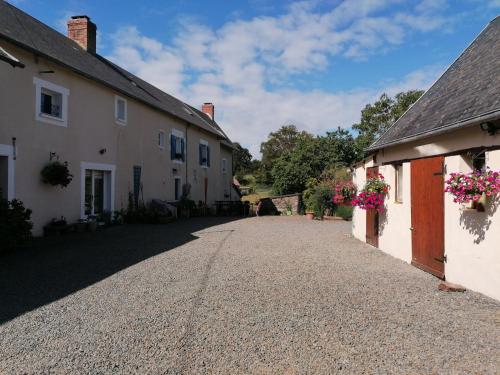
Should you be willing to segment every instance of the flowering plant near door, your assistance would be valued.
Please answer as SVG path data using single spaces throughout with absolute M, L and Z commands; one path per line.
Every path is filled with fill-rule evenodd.
M 333 197 L 333 202 L 337 205 L 344 203 L 350 203 L 355 196 L 357 188 L 351 181 L 341 181 L 336 184 L 334 190 L 335 188 L 335 193 Z
M 384 201 L 385 197 L 389 190 L 389 185 L 385 181 L 383 175 L 379 173 L 373 176 L 367 180 L 364 187 L 356 197 L 352 200 L 351 204 L 365 210 L 372 209 L 377 209 L 379 212 L 383 210 Z
M 450 178 L 445 181 L 446 186 L 444 191 L 453 195 L 453 202 L 458 203 L 467 204 L 471 203 L 474 207 L 472 208 L 479 208 L 485 202 L 488 197 L 494 196 L 500 193 L 500 172 L 493 171 L 487 168 L 485 171 L 475 171 L 467 173 L 457 172 L 450 174 Z

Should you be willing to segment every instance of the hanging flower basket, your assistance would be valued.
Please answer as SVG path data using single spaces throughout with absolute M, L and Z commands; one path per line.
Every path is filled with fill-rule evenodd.
M 357 196 L 352 200 L 351 204 L 355 206 L 365 210 L 372 209 L 377 209 L 380 213 L 384 208 L 384 203 L 385 197 L 389 190 L 389 185 L 385 182 L 383 174 L 377 174 L 367 180 L 365 186 Z
M 64 188 L 67 187 L 72 180 L 73 176 L 69 171 L 67 162 L 62 163 L 58 161 L 48 162 L 41 171 L 41 174 L 43 183 L 49 184 L 55 186 L 59 185 Z
M 488 168 L 484 171 L 475 171 L 467 173 L 457 172 L 451 173 L 449 179 L 445 181 L 446 186 L 444 191 L 453 195 L 453 202 L 462 204 L 467 208 L 476 209 L 479 211 L 483 211 L 488 198 L 495 196 L 500 192 L 500 172 L 493 171 Z
M 357 187 L 350 181 L 343 181 L 335 184 L 335 193 L 333 197 L 333 203 L 337 205 L 349 205 L 352 200 L 356 195 Z

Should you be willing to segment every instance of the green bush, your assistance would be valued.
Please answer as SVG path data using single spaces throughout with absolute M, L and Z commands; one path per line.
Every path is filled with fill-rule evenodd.
M 338 206 L 336 209 L 335 214 L 336 212 L 336 216 L 343 218 L 345 220 L 352 218 L 353 211 L 353 207 L 351 206 Z
M 11 250 L 26 243 L 31 237 L 31 232 L 33 225 L 30 221 L 32 210 L 26 209 L 21 201 L 17 200 L 8 201 L 0 196 L 0 250 Z

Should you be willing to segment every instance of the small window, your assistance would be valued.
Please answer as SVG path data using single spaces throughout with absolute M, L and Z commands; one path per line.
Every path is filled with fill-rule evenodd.
M 204 167 L 209 167 L 210 165 L 210 148 L 207 141 L 201 140 L 200 139 L 199 150 L 199 164 Z
M 485 171 L 486 169 L 486 157 L 485 152 L 481 152 L 472 156 L 472 165 L 474 170 L 477 171 Z
M 171 135 L 170 141 L 171 159 L 175 162 L 181 162 L 185 161 L 185 140 L 182 133 L 181 133 L 177 131 L 173 131 Z
M 401 164 L 396 164 L 398 165 L 394 165 L 395 175 L 395 201 L 399 203 L 403 203 L 403 165 Z
M 69 91 L 68 89 L 40 79 L 36 77 L 34 79 L 34 83 L 36 87 L 36 120 L 42 122 L 60 126 L 67 126 L 68 101 Z
M 63 99 L 62 94 L 49 90 L 45 88 L 41 88 L 41 104 L 40 113 L 57 118 L 62 119 L 62 103 Z
M 122 125 L 126 125 L 127 121 L 127 101 L 123 98 L 116 96 L 115 99 L 115 119 L 118 124 Z
M 180 177 L 175 177 L 174 180 L 174 197 L 175 201 L 176 201 L 180 200 L 182 192 L 181 179 Z
M 164 149 L 165 145 L 165 133 L 163 131 L 159 131 L 158 136 L 158 144 L 159 148 Z

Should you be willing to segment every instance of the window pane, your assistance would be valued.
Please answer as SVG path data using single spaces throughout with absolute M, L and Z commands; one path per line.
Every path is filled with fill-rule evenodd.
M 396 201 L 398 202 L 402 202 L 403 200 L 403 166 L 401 165 L 397 165 L 396 168 Z
M 117 102 L 117 118 L 118 120 L 125 121 L 125 101 L 121 99 L 118 99 Z

